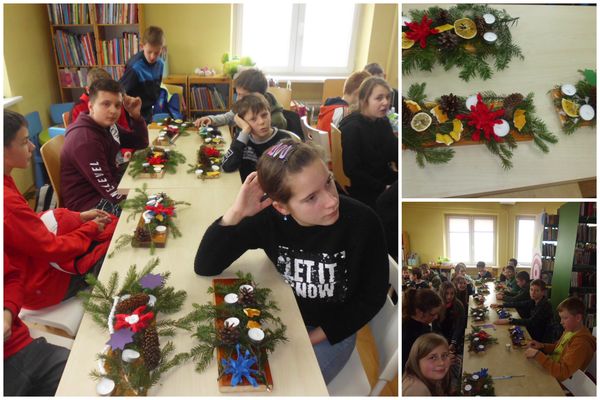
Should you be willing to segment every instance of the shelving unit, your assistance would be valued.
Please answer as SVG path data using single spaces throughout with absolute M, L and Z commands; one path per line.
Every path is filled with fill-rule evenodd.
M 62 102 L 76 101 L 84 91 L 87 79 L 87 72 L 94 67 L 101 67 L 107 70 L 117 80 L 122 76 L 127 60 L 139 51 L 140 34 L 143 24 L 142 5 L 131 4 L 48 4 L 47 7 L 56 68 Z
M 231 109 L 233 102 L 233 86 L 232 81 L 229 77 L 219 76 L 213 76 L 207 77 L 195 76 L 188 76 L 189 117 L 193 118 L 204 115 L 225 113 Z
M 187 119 L 189 119 L 190 113 L 190 105 L 188 99 L 189 99 L 188 86 L 188 75 L 170 75 L 161 81 L 165 84 L 180 86 L 182 88 L 184 100 L 185 107 L 183 113 Z
M 559 215 L 550 215 L 545 213 L 542 215 L 543 221 L 542 248 L 541 256 L 542 260 L 541 279 L 545 281 L 547 285 L 547 294 L 550 299 L 552 290 L 552 279 L 554 271 L 558 232 L 558 227 Z

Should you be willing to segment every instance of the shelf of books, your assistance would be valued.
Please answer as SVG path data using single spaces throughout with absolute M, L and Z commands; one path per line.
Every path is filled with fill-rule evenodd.
M 541 257 L 542 261 L 542 265 L 540 277 L 549 287 L 547 291 L 547 296 L 551 297 L 551 286 L 553 273 L 554 269 L 558 235 L 558 227 L 559 215 L 550 215 L 543 212 L 542 217 L 543 225 Z
M 189 100 L 190 117 L 195 117 L 201 115 L 225 113 L 231 109 L 233 94 L 233 89 L 232 80 L 227 77 L 207 77 L 189 76 L 188 80 L 189 90 L 188 96 Z
M 75 101 L 85 89 L 89 69 L 96 67 L 102 67 L 110 73 L 113 78 L 118 80 L 123 75 L 126 61 L 139 51 L 140 41 L 140 27 L 142 23 L 141 5 L 133 4 L 48 4 L 47 9 L 50 22 L 50 28 L 62 102 Z

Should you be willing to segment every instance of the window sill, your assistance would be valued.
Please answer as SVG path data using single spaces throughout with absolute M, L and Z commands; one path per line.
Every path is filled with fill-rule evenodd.
M 16 97 L 3 98 L 3 107 L 6 108 L 10 107 L 22 101 L 24 97 L 20 96 L 14 96 Z
M 337 76 L 307 76 L 285 75 L 270 75 L 266 78 L 272 78 L 280 83 L 280 84 L 289 81 L 292 83 L 323 83 L 327 79 L 345 79 L 348 77 L 343 75 Z

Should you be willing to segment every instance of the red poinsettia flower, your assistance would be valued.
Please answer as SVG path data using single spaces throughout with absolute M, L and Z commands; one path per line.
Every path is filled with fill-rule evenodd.
M 480 338 L 480 340 L 484 340 L 488 338 L 489 338 L 489 334 L 485 331 L 482 330 L 477 333 L 476 332 L 476 336 Z
M 433 22 L 433 20 L 428 18 L 427 15 L 423 15 L 421 23 L 415 22 L 409 22 L 405 24 L 410 30 L 406 33 L 406 37 L 419 43 L 421 48 L 426 48 L 426 40 L 429 35 L 438 33 L 438 30 L 430 28 L 430 26 Z
M 135 333 L 147 327 L 149 323 L 154 317 L 154 313 L 150 312 L 143 314 L 147 306 L 143 305 L 134 310 L 131 314 L 115 314 L 117 321 L 114 326 L 115 330 L 118 330 L 124 328 L 129 328 Z
M 482 131 L 486 140 L 493 140 L 497 142 L 501 139 L 494 133 L 493 128 L 495 124 L 500 124 L 503 122 L 497 118 L 504 115 L 505 110 L 503 108 L 492 112 L 492 105 L 488 106 L 484 103 L 481 94 L 477 93 L 478 102 L 473 106 L 471 106 L 471 112 L 467 114 L 460 114 L 456 116 L 457 119 L 462 120 L 468 120 L 467 124 L 475 128 L 475 130 L 471 136 L 472 140 L 479 142 Z
M 205 147 L 204 150 L 204 154 L 208 157 L 219 157 L 220 155 L 220 154 L 219 150 L 213 147 Z
M 154 206 L 146 205 L 144 209 L 149 210 L 155 213 L 155 215 L 160 214 L 162 214 L 168 216 L 172 216 L 174 212 L 175 207 L 173 206 L 168 206 L 166 207 L 159 203 L 158 205 Z
M 164 158 L 160 156 L 153 156 L 148 159 L 148 163 L 151 165 L 163 165 L 165 164 L 167 160 Z

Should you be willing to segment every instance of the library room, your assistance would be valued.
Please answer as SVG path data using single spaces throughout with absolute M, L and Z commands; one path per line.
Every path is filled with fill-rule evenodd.
M 596 396 L 596 243 L 596 202 L 501 202 L 402 202 L 402 373 L 402 392 L 404 396 L 448 395 L 459 396 Z
M 398 245 L 398 219 L 398 42 L 399 4 L 339 2 L 283 2 L 198 3 L 4 4 L 4 396 L 211 396 L 244 394 L 286 396 L 398 396 Z

